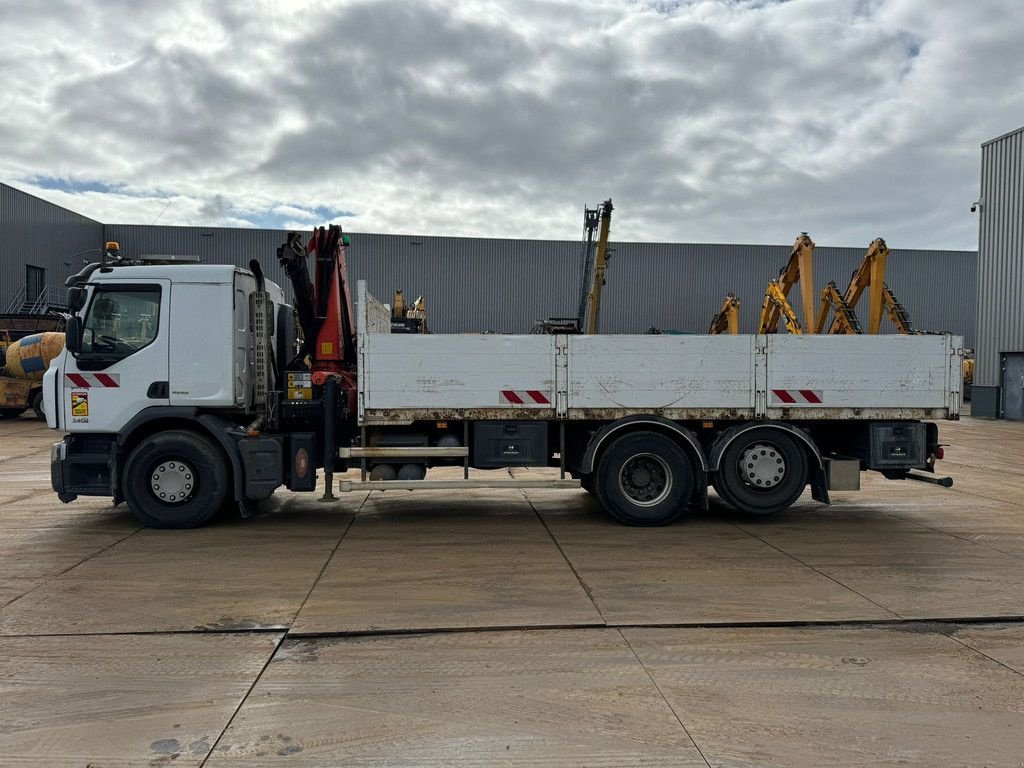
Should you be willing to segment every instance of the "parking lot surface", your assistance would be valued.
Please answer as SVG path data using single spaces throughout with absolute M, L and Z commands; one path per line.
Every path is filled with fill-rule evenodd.
M 0 423 L 0 766 L 658 765 L 673 766 L 1024 765 L 1024 424 L 969 419 L 941 425 L 952 490 L 866 475 L 859 493 L 834 493 L 831 507 L 806 499 L 784 514 L 762 521 L 731 515 L 713 496 L 710 510 L 663 529 L 629 529 L 613 523 L 583 491 L 486 491 L 349 494 L 323 505 L 316 494 L 279 493 L 247 521 L 230 516 L 192 532 L 142 530 L 128 510 L 94 498 L 61 505 L 49 489 L 48 452 L 56 434 L 28 418 Z

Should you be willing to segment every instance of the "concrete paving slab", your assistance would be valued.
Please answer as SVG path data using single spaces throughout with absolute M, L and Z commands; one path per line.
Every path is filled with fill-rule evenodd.
M 695 514 L 679 525 L 650 529 L 622 527 L 605 516 L 585 494 L 578 495 L 572 508 L 554 497 L 543 498 L 530 494 L 533 501 L 606 620 L 613 624 L 643 624 L 862 620 L 892 619 L 892 613 L 731 525 L 719 516 Z
M 448 492 L 375 493 L 368 500 L 292 627 L 293 633 L 370 632 L 441 628 L 594 625 L 604 622 L 546 530 L 520 494 L 507 491 L 463 491 L 454 500 Z
M 159 768 L 200 765 L 277 645 L 281 635 L 232 634 L 228 635 L 184 635 L 26 638 L 0 638 L 0 764 L 7 766 L 44 766 L 48 768 L 140 766 Z
M 260 516 L 246 521 L 229 519 L 219 524 L 188 531 L 143 530 L 0 610 L 0 635 L 30 634 L 140 632 L 210 629 L 284 628 L 290 624 L 351 519 L 361 499 L 354 494 L 336 505 L 321 505 L 307 495 L 282 494 L 274 499 Z
M 0 523 L 0 607 L 84 561 L 130 535 L 132 531 L 101 531 L 77 530 L 73 528 L 47 529 L 16 528 L 6 530 Z
M 617 631 L 601 630 L 447 633 L 432 636 L 287 640 L 223 737 L 207 765 L 211 768 L 227 766 L 500 766 L 706 766 L 668 706 Z
M 1003 617 L 1024 615 L 1024 571 L 1019 558 L 948 534 L 904 523 L 896 525 L 860 526 L 858 532 L 850 521 L 828 526 L 819 524 L 810 514 L 805 520 L 794 521 L 790 518 L 760 525 L 742 524 L 742 528 L 903 618 L 938 618 Z
M 953 638 L 997 661 L 1024 675 L 1024 627 L 1020 624 L 979 625 L 963 626 L 950 633 Z
M 864 766 L 1020 766 L 1024 747 L 1024 677 L 935 632 L 855 628 L 665 630 L 636 628 L 622 631 L 712 766 L 750 768 L 777 765 L 808 768 Z

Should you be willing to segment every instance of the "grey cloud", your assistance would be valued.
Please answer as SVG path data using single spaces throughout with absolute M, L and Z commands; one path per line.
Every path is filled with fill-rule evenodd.
M 56 4 L 18 8 L 17 25 L 29 31 L 17 53 L 0 52 L 0 68 L 16 82 L 1 132 L 9 149 L 0 171 L 10 179 L 63 175 L 181 196 L 198 224 L 253 220 L 250 214 L 283 205 L 354 211 L 353 229 L 501 236 L 576 237 L 579 207 L 611 195 L 617 202 L 616 236 L 647 240 L 786 242 L 806 228 L 823 244 L 859 245 L 880 234 L 902 247 L 972 247 L 977 225 L 965 209 L 976 193 L 979 142 L 1017 126 L 1024 111 L 1024 23 L 1013 0 L 936 4 L 930 0 L 729 1 L 557 3 L 531 0 L 522 2 L 405 3 L 279 4 L 243 9 L 232 4 Z M 53 26 L 54 14 L 86 32 L 84 40 Z M 115 19 L 142 12 L 148 24 L 116 26 Z

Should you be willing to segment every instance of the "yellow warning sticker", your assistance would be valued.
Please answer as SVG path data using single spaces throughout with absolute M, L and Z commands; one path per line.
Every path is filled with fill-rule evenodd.
M 73 417 L 89 417 L 88 391 L 73 391 L 71 394 L 71 411 Z
M 334 346 L 332 342 L 320 342 L 320 353 L 323 355 L 329 355 L 333 354 L 334 350 Z

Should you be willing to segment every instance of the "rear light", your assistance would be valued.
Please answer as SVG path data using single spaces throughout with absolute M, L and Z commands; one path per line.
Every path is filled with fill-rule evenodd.
M 936 460 L 940 460 L 944 459 L 944 449 L 942 446 L 938 446 L 934 453 Z

